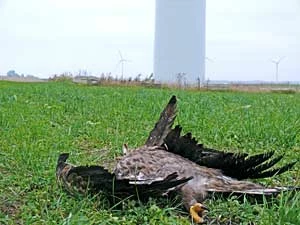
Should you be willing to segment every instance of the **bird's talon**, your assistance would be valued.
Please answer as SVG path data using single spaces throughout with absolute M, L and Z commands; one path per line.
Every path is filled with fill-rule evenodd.
M 204 211 L 208 210 L 208 208 L 204 205 L 200 203 L 198 203 L 194 204 L 194 205 L 190 207 L 190 213 L 192 217 L 192 220 L 196 223 L 203 223 L 204 221 L 203 217 L 204 215 Z

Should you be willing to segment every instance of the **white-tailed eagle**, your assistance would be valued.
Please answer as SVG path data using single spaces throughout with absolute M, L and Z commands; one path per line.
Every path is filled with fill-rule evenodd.
M 125 198 L 132 195 L 136 196 L 140 199 L 146 199 L 150 196 L 154 197 L 164 195 L 173 192 L 181 196 L 184 206 L 190 213 L 195 223 L 203 223 L 203 212 L 207 209 L 203 203 L 209 193 L 226 193 L 247 194 L 255 196 L 264 195 L 273 195 L 287 189 L 278 187 L 270 188 L 245 180 L 249 178 L 253 179 L 258 178 L 270 177 L 284 172 L 290 169 L 296 162 L 290 163 L 278 168 L 272 169 L 275 164 L 282 159 L 282 155 L 274 157 L 274 151 L 250 156 L 244 153 L 234 153 L 221 151 L 207 148 L 200 144 L 192 137 L 191 132 L 185 135 L 181 135 L 182 128 L 178 125 L 172 129 L 173 124 L 176 117 L 176 97 L 173 95 L 169 102 L 161 114 L 159 119 L 144 145 L 127 153 L 117 161 L 113 173 L 108 172 L 104 167 L 96 165 L 86 166 L 74 166 L 65 162 L 70 154 L 64 153 L 59 156 L 56 171 L 56 175 L 60 183 L 71 193 L 78 192 L 84 193 L 88 192 L 93 193 L 97 193 L 101 192 L 121 198 Z

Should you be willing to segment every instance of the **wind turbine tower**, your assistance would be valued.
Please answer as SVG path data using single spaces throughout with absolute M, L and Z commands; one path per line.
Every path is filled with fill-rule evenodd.
M 277 60 L 271 60 L 271 62 L 275 64 L 276 70 L 276 75 L 275 73 L 276 77 L 276 82 L 278 82 L 279 67 L 280 62 L 286 57 L 282 57 Z
M 185 73 L 185 79 L 188 84 L 196 84 L 199 79 L 202 85 L 205 79 L 205 20 L 206 0 L 156 0 L 155 38 L 154 49 L 154 74 L 155 80 L 164 83 L 175 83 L 177 75 L 181 73 Z
M 120 50 L 118 51 L 120 58 L 120 59 L 117 65 L 117 68 L 121 63 L 121 80 L 125 79 L 124 78 L 124 65 L 126 62 L 130 62 L 130 60 L 124 59 Z

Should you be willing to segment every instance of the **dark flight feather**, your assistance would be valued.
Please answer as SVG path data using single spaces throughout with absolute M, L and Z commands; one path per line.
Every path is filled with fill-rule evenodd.
M 167 105 L 162 112 L 158 121 L 153 129 L 150 133 L 145 144 L 147 146 L 159 146 L 163 144 L 165 138 L 170 131 L 176 117 L 176 101 L 177 101 L 175 96 L 172 96 Z
M 194 162 L 201 166 L 205 166 L 211 168 L 219 169 L 223 171 L 224 175 L 226 175 L 240 180 L 250 178 L 260 178 L 271 177 L 282 173 L 292 168 L 292 167 L 296 162 L 289 163 L 279 168 L 273 169 L 269 169 L 281 160 L 283 156 L 279 156 L 272 159 L 275 151 L 250 156 L 244 153 L 241 154 L 237 153 L 225 152 L 207 148 L 197 142 L 195 138 L 192 137 L 191 133 L 181 136 L 182 128 L 178 125 L 170 131 L 164 141 L 167 147 L 167 151 L 177 154 Z

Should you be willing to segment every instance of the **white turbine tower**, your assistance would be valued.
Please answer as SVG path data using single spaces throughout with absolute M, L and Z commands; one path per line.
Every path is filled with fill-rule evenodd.
M 176 83 L 176 75 L 184 73 L 187 83 L 195 84 L 199 79 L 202 83 L 205 79 L 205 16 L 206 0 L 156 0 L 155 38 L 154 51 L 154 74 L 155 80 L 164 83 Z
M 271 62 L 275 64 L 276 70 L 276 75 L 275 73 L 276 78 L 276 82 L 278 82 L 279 68 L 279 66 L 280 62 L 286 57 L 281 57 L 277 60 L 271 60 Z

